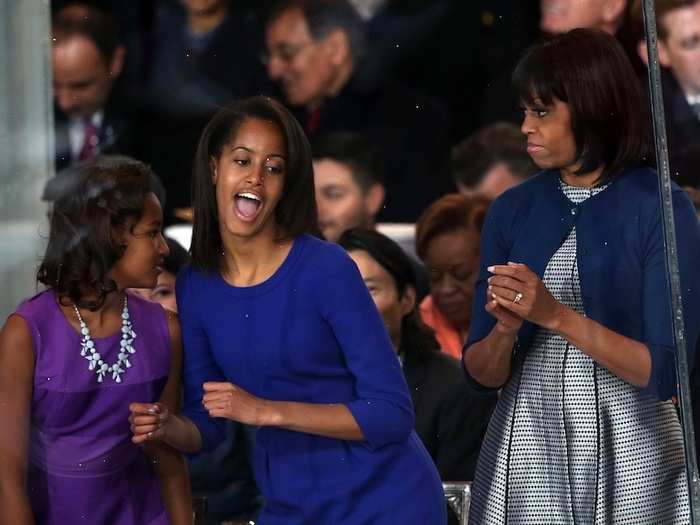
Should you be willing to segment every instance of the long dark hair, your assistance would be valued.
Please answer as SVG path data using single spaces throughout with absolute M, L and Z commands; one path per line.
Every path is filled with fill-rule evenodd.
M 590 173 L 602 165 L 605 167 L 599 183 L 609 182 L 630 165 L 648 163 L 651 150 L 649 122 L 644 97 L 631 64 L 620 44 L 610 35 L 597 29 L 575 29 L 529 48 L 514 70 L 513 82 L 518 95 L 523 102 L 533 106 L 536 98 L 546 105 L 552 105 L 555 98 L 569 105 L 571 125 L 577 149 L 577 159 L 581 161 L 580 174 Z
M 365 251 L 381 266 L 391 275 L 396 286 L 399 298 L 402 298 L 408 287 L 417 288 L 417 283 L 413 265 L 408 257 L 398 244 L 386 236 L 376 231 L 358 228 L 349 230 L 343 233 L 338 242 L 339 245 L 349 252 L 360 250 Z M 420 355 L 427 352 L 435 352 L 440 349 L 432 331 L 420 319 L 417 309 L 414 305 L 413 311 L 403 317 L 401 325 L 401 350 L 408 355 Z
M 117 241 L 115 231 L 120 228 L 131 229 L 138 221 L 142 213 L 146 195 L 152 191 L 151 181 L 154 176 L 149 168 L 141 162 L 122 156 L 104 156 L 72 166 L 60 176 L 67 180 L 67 185 L 55 199 L 50 214 L 50 231 L 46 251 L 37 273 L 37 281 L 53 289 L 62 300 L 67 297 L 75 304 L 86 309 L 97 310 L 102 306 L 107 295 L 117 289 L 116 283 L 106 275 L 124 253 L 126 245 Z M 97 296 L 86 300 L 85 296 Z
M 195 158 L 192 185 L 194 216 L 191 250 L 194 267 L 202 271 L 215 271 L 218 267 L 222 244 L 219 228 L 215 188 L 212 182 L 212 160 L 220 157 L 223 147 L 234 138 L 242 123 L 249 119 L 258 119 L 272 123 L 279 129 L 287 150 L 287 169 L 281 198 L 275 210 L 275 220 L 286 238 L 294 238 L 304 233 L 317 234 L 317 214 L 314 190 L 311 148 L 302 128 L 290 112 L 280 103 L 268 97 L 257 96 L 238 101 L 219 110 L 205 127 L 199 142 Z

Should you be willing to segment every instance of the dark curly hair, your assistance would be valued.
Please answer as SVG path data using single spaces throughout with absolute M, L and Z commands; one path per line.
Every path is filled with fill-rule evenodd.
M 348 252 L 360 250 L 365 251 L 393 278 L 399 298 L 403 296 L 409 286 L 417 288 L 416 275 L 412 264 L 407 255 L 398 244 L 388 237 L 374 230 L 356 228 L 345 231 L 337 243 Z M 401 350 L 407 354 L 419 356 L 427 352 L 438 352 L 439 346 L 432 331 L 421 320 L 415 306 L 412 311 L 403 317 L 401 324 Z
M 50 215 L 50 230 L 47 248 L 37 274 L 37 281 L 53 289 L 62 302 L 68 299 L 80 307 L 96 311 L 102 306 L 107 295 L 117 289 L 116 283 L 106 275 L 123 254 L 126 246 L 117 240 L 115 233 L 119 228 L 131 230 L 141 216 L 146 195 L 152 191 L 152 172 L 145 164 L 130 158 L 121 156 L 104 156 L 72 166 L 70 175 L 71 187 L 62 192 L 53 205 Z

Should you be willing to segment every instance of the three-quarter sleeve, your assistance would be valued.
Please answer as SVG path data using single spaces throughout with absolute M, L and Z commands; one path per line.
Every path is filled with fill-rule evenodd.
M 492 204 L 487 215 L 482 229 L 480 245 L 480 265 L 478 279 L 476 283 L 472 309 L 472 314 L 467 341 L 464 346 L 464 352 L 468 352 L 471 345 L 485 338 L 492 330 L 497 322 L 486 310 L 488 281 L 490 275 L 487 268 L 493 265 L 507 264 L 509 253 L 509 248 L 502 232 L 500 221 L 503 220 L 505 210 L 507 206 L 505 198 L 501 197 Z M 482 393 L 491 393 L 498 389 L 483 386 L 470 375 L 466 367 L 462 366 L 465 372 L 468 384 L 474 391 Z
M 202 405 L 203 389 L 203 383 L 207 381 L 225 381 L 224 375 L 214 361 L 206 333 L 198 319 L 198 315 L 201 309 L 201 305 L 197 304 L 197 298 L 192 288 L 192 270 L 188 267 L 179 273 L 176 283 L 176 296 L 181 327 L 184 353 L 183 368 L 183 387 L 184 397 L 182 414 L 193 422 L 201 434 L 202 444 L 202 452 L 213 450 L 225 437 L 225 421 L 211 418 Z
M 398 358 L 394 350 L 383 322 L 355 264 L 346 254 L 341 253 L 334 263 L 335 268 L 332 273 L 325 272 L 317 284 L 317 300 L 322 316 L 329 324 L 342 350 L 347 366 L 355 380 L 355 399 L 346 404 L 360 427 L 370 448 L 374 450 L 390 443 L 398 442 L 408 437 L 414 426 L 414 416 L 412 404 Z
M 670 304 L 670 298 L 663 237 L 663 225 L 660 215 L 656 214 L 652 218 L 645 241 L 645 250 L 643 256 L 643 342 L 649 349 L 651 360 L 651 371 L 648 384 L 642 391 L 663 400 L 670 398 L 676 391 L 675 353 Z M 700 326 L 700 226 L 691 204 L 683 192 L 677 191 L 673 193 L 674 216 L 680 277 L 681 293 L 683 300 L 683 319 L 685 331 L 686 349 L 691 369 L 694 360 L 695 346 Z

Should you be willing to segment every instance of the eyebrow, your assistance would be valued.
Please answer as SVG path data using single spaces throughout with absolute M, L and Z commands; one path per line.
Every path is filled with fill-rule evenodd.
M 247 152 L 251 153 L 255 153 L 255 150 L 251 148 L 244 146 L 236 146 L 232 148 L 231 152 L 235 152 L 236 150 L 241 149 Z M 267 158 L 276 157 L 286 161 L 286 157 L 284 155 L 277 153 L 274 153 L 267 155 Z

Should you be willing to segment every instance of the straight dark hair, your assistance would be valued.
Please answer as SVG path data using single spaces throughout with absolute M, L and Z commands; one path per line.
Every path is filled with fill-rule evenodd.
M 191 248 L 193 266 L 201 271 L 218 271 L 222 243 L 219 226 L 215 187 L 213 183 L 212 161 L 220 158 L 224 146 L 233 139 L 244 121 L 252 119 L 266 121 L 276 126 L 283 138 L 287 155 L 285 180 L 281 198 L 276 207 L 274 217 L 283 239 L 292 239 L 304 233 L 318 234 L 316 204 L 315 199 L 311 148 L 300 124 L 282 104 L 268 97 L 258 96 L 238 101 L 219 110 L 212 118 L 205 128 L 200 139 L 195 157 L 192 184 L 192 196 L 194 211 L 193 230 Z
M 66 297 L 79 307 L 96 310 L 102 306 L 107 295 L 117 289 L 115 282 L 107 277 L 107 273 L 123 255 L 126 245 L 117 241 L 114 231 L 119 228 L 131 229 L 141 217 L 146 195 L 152 191 L 151 181 L 154 176 L 149 168 L 141 162 L 122 156 L 103 156 L 70 167 L 64 175 L 70 183 L 56 198 L 50 213 L 50 231 L 46 251 L 37 273 L 37 281 L 53 289 L 62 301 Z M 89 295 L 97 297 L 93 300 L 85 299 Z
M 348 252 L 361 250 L 366 252 L 381 266 L 390 274 L 394 281 L 399 298 L 403 296 L 409 286 L 417 290 L 417 282 L 413 266 L 407 255 L 396 242 L 377 231 L 357 228 L 345 231 L 337 243 Z M 402 319 L 401 328 L 401 350 L 407 354 L 418 355 L 439 350 L 439 346 L 431 329 L 426 326 L 419 317 L 417 308 L 414 306 L 413 310 Z
M 547 106 L 553 104 L 555 98 L 567 104 L 571 115 L 571 125 L 577 149 L 576 153 L 581 165 L 578 174 L 590 173 L 602 165 L 604 170 L 598 183 L 603 184 L 615 178 L 629 165 L 649 163 L 651 149 L 649 119 L 643 94 L 631 65 L 623 49 L 613 36 L 597 29 L 574 29 L 531 47 L 524 55 L 514 70 L 513 83 L 519 98 L 530 107 L 541 103 Z

